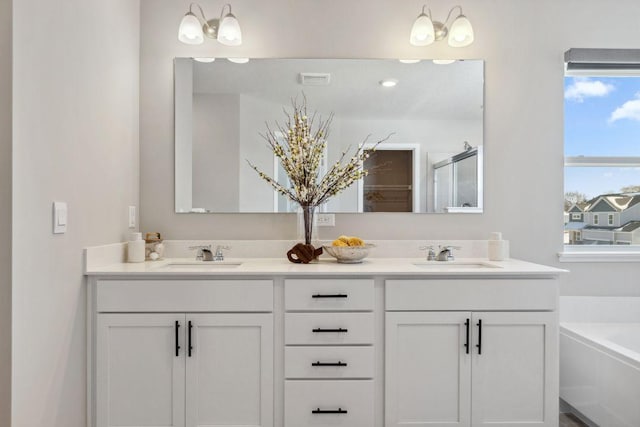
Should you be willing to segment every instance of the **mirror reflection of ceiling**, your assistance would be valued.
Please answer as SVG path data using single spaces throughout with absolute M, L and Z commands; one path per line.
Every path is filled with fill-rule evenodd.
M 476 89 L 483 86 L 483 61 L 459 61 L 444 65 L 435 64 L 429 60 L 408 64 L 394 60 L 376 61 L 376 67 L 366 67 L 366 60 L 306 59 L 286 59 L 277 61 L 256 59 L 244 64 L 236 64 L 224 59 L 219 59 L 211 63 L 194 62 L 194 93 L 241 93 L 289 106 L 292 96 L 305 92 L 311 110 L 326 114 L 331 112 L 343 118 L 392 119 L 429 119 L 483 120 L 483 92 Z M 302 73 L 329 75 L 329 83 L 325 85 L 304 85 L 300 83 Z M 383 87 L 380 82 L 386 79 L 398 80 L 395 87 Z M 337 105 L 334 100 L 347 91 L 352 95 Z

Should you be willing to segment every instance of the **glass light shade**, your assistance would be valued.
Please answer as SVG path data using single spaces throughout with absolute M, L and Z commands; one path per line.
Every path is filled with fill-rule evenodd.
M 415 21 L 412 27 L 410 37 L 410 44 L 416 46 L 425 46 L 430 44 L 435 41 L 435 33 L 433 23 L 430 17 L 422 12 Z
M 449 33 L 448 44 L 453 47 L 464 47 L 469 45 L 473 43 L 474 39 L 474 35 L 472 26 L 469 20 L 463 15 L 459 15 L 452 24 Z
M 220 22 L 218 30 L 217 41 L 225 45 L 232 46 L 236 46 L 241 45 L 242 41 L 242 35 L 239 23 L 235 16 L 230 13 L 226 14 Z
M 205 63 L 210 63 L 214 62 L 216 58 L 214 57 L 194 57 L 193 59 L 198 62 Z
M 191 45 L 198 45 L 204 43 L 204 38 L 202 28 L 200 23 L 196 16 L 192 12 L 188 12 L 183 18 L 180 24 L 179 28 L 178 39 L 183 43 Z

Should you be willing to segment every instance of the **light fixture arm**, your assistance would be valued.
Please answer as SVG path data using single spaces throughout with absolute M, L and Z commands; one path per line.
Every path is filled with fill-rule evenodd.
M 449 21 L 451 18 L 454 11 L 454 10 L 459 9 L 459 13 L 460 12 L 458 16 L 463 15 L 463 11 L 461 6 L 459 5 L 455 5 L 457 6 L 452 7 L 449 12 L 445 21 L 444 20 L 444 25 L 448 26 L 449 25 Z
M 203 22 L 206 23 L 207 21 L 207 20 L 204 13 L 202 8 L 198 3 L 192 2 L 189 7 L 189 13 L 193 14 L 192 10 L 193 6 L 197 6 L 198 10 L 199 9 Z M 195 13 L 194 16 L 196 16 Z
M 421 14 L 424 15 L 428 16 L 431 20 L 432 18 L 432 14 L 430 8 L 427 8 L 427 6 L 423 4 Z M 426 10 L 429 13 L 425 13 L 425 8 Z
M 229 13 L 230 14 L 232 13 L 232 9 L 230 4 L 228 3 L 224 5 L 223 6 L 220 15 L 220 20 L 221 22 L 224 16 L 225 16 L 224 11 L 227 6 L 228 6 L 229 10 L 228 14 Z

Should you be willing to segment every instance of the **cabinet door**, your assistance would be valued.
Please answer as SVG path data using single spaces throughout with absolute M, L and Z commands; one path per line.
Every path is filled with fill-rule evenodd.
M 197 314 L 187 316 L 187 361 L 186 365 L 187 403 L 187 427 L 249 426 L 273 427 L 273 314 Z M 189 350 L 189 340 L 192 348 Z
M 184 348 L 185 316 L 178 314 L 99 314 L 97 324 L 96 383 L 96 427 L 124 426 L 133 427 L 183 427 L 185 420 L 185 353 Z
M 546 427 L 557 426 L 558 402 L 557 318 L 554 312 L 499 312 L 483 313 L 473 313 L 473 351 L 472 382 L 473 386 L 472 407 L 473 426 L 502 427 L 516 427 L 535 426 Z
M 465 312 L 387 312 L 386 317 L 386 346 L 385 383 L 386 427 L 406 426 L 417 427 L 424 426 L 437 427 L 470 426 L 471 354 L 467 352 L 467 322 L 472 314 Z

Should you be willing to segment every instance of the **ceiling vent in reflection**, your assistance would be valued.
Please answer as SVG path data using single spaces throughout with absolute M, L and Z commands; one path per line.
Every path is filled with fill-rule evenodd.
M 299 83 L 303 85 L 312 86 L 325 86 L 330 84 L 330 77 L 331 77 L 330 73 L 305 73 L 303 72 L 299 74 Z

